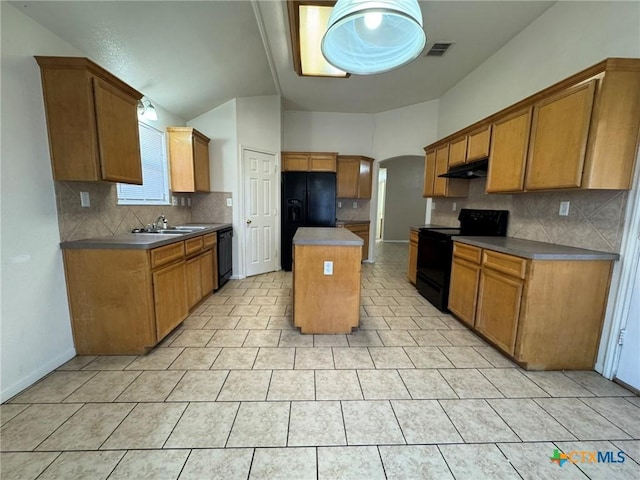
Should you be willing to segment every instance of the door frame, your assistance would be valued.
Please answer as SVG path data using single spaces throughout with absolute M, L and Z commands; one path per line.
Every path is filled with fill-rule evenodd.
M 236 218 L 238 227 L 234 233 L 237 234 L 238 248 L 239 257 L 238 264 L 241 269 L 238 276 L 241 279 L 246 278 L 248 269 L 246 263 L 248 257 L 246 253 L 245 222 L 245 189 L 246 177 L 244 157 L 246 151 L 250 151 L 274 156 L 274 160 L 276 181 L 276 186 L 273 190 L 272 204 L 274 205 L 276 212 L 274 216 L 276 224 L 274 229 L 275 235 L 274 244 L 276 263 L 276 271 L 278 271 L 280 262 L 279 249 L 281 232 L 280 231 L 280 204 L 279 200 L 281 195 L 281 163 L 280 152 L 271 151 L 263 148 L 256 148 L 239 144 L 239 154 L 238 197 L 236 200 L 237 214 Z

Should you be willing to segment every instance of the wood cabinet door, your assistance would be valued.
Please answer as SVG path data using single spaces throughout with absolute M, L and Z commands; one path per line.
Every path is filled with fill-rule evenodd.
M 213 252 L 210 250 L 197 257 L 200 259 L 201 291 L 201 298 L 207 295 L 213 291 L 214 287 Z M 215 272 L 217 278 L 217 269 Z
M 199 138 L 198 136 L 194 135 L 193 140 L 193 157 L 195 188 L 195 192 L 209 192 L 210 190 L 209 152 L 208 143 Z
M 511 277 L 489 269 L 483 268 L 481 272 L 478 297 L 478 303 L 475 328 L 496 344 L 500 349 L 512 356 L 514 351 L 523 291 L 523 280 Z
M 142 185 L 142 171 L 137 112 L 137 100 L 113 86 L 99 79 L 94 77 L 93 82 L 98 142 L 102 180 Z
M 282 171 L 308 171 L 309 167 L 309 156 L 306 154 L 302 154 L 289 153 L 283 154 L 282 163 Z
M 449 144 L 438 148 L 437 147 L 436 154 L 435 175 L 434 179 L 433 196 L 436 197 L 444 197 L 447 193 L 447 185 L 448 179 L 439 177 L 439 175 L 446 173 L 448 169 Z
M 359 163 L 359 177 L 358 194 L 358 198 L 365 199 L 371 199 L 372 189 L 373 165 L 373 159 L 362 158 Z
M 436 162 L 436 153 L 435 149 L 430 151 L 426 152 L 425 159 L 425 172 L 424 176 L 423 197 L 434 197 L 434 185 Z
M 524 186 L 525 169 L 528 147 L 532 113 L 532 107 L 515 113 L 493 124 L 488 172 L 487 177 L 486 189 L 487 193 L 511 192 L 522 191 Z
M 591 80 L 545 99 L 534 106 L 526 173 L 525 190 L 533 190 L 579 187 L 581 183 L 596 83 L 596 80 Z
M 336 172 L 336 154 L 320 154 L 314 153 L 309 155 L 309 171 L 316 172 Z
M 418 233 L 415 231 L 410 231 L 409 251 L 408 262 L 407 276 L 410 282 L 415 285 L 416 281 L 417 271 L 417 251 Z
M 358 198 L 358 192 L 360 169 L 360 160 L 353 157 L 338 157 L 337 164 L 337 195 L 336 193 L 337 198 Z
M 459 139 L 451 141 L 449 145 L 449 166 L 452 166 L 464 164 L 466 162 L 467 150 L 467 135 Z
M 459 318 L 473 328 L 475 322 L 477 298 L 480 273 L 480 265 L 474 264 L 458 257 L 453 257 L 452 264 L 448 308 Z
M 167 267 L 153 273 L 153 283 L 157 341 L 160 341 L 187 317 L 189 308 L 188 304 L 185 268 L 185 261 Z
M 490 125 L 482 127 L 472 132 L 468 135 L 467 156 L 466 161 L 469 162 L 488 157 L 491 137 L 491 127 Z
M 188 308 L 190 309 L 198 303 L 202 297 L 201 279 L 201 271 L 200 256 L 198 256 L 186 261 L 185 268 L 187 292 L 187 296 Z

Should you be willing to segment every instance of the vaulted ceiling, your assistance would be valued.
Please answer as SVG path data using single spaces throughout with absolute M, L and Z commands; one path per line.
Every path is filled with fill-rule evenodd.
M 434 41 L 455 41 L 454 45 L 444 57 L 421 57 L 401 69 L 374 76 L 352 76 L 346 79 L 299 77 L 293 68 L 286 2 L 272 0 L 224 1 L 12 1 L 14 6 L 168 110 L 188 121 L 236 97 L 282 95 L 285 109 L 357 113 L 376 113 L 438 98 L 504 45 L 551 6 L 553 1 L 437 1 L 421 2 L 428 49 Z

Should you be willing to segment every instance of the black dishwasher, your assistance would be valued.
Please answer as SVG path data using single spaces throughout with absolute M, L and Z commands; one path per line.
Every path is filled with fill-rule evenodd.
M 232 241 L 233 231 L 232 227 L 228 227 L 217 231 L 217 249 L 218 271 L 218 288 L 222 287 L 232 275 Z

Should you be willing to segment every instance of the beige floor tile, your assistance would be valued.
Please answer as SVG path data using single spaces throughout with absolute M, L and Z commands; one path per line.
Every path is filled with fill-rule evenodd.
M 504 480 L 520 480 L 520 477 L 516 471 L 505 459 L 502 453 L 496 445 L 489 444 L 485 445 L 443 445 L 439 447 L 448 465 L 456 480 L 476 480 L 481 479 Z
M 28 451 L 34 449 L 79 409 L 82 404 L 36 404 L 29 407 L 2 426 L 0 436 L 2 440 L 0 447 L 2 451 Z
M 55 451 L 68 450 L 97 450 L 132 410 L 136 404 L 86 404 L 41 444 L 38 446 L 37 450 Z
M 548 394 L 525 376 L 522 372 L 516 369 L 494 369 L 479 369 L 480 373 L 492 383 L 505 397 L 510 398 L 544 397 L 548 397 Z
M 351 480 L 359 480 L 363 479 L 372 480 L 383 480 L 386 478 L 378 451 L 375 447 L 361 446 L 363 447 L 320 447 L 317 452 L 318 462 L 318 480 L 334 480 L 338 479 Z
M 348 445 L 405 444 L 405 441 L 389 401 L 368 401 L 342 401 L 343 414 Z
M 161 402 L 165 400 L 184 375 L 186 371 L 145 371 L 140 374 L 124 391 L 116 400 L 118 402 Z
M 564 374 L 597 396 L 634 396 L 634 393 L 624 388 L 605 378 L 593 371 L 568 371 Z
M 391 287 L 391 282 L 387 281 L 383 281 L 385 282 L 381 282 L 383 286 L 383 288 L 379 289 L 377 289 L 378 294 L 381 296 L 389 296 L 393 297 L 397 296 L 401 296 L 399 292 L 395 289 Z
M 382 343 L 376 331 L 374 330 L 357 330 L 346 336 L 348 340 L 350 348 L 351 347 L 382 346 Z
M 267 295 L 272 296 L 283 297 L 287 297 L 291 296 L 291 288 L 270 288 Z
M 366 297 L 371 299 L 371 303 L 368 305 L 376 306 L 398 306 L 398 302 L 396 301 L 394 297 L 384 297 L 378 296 L 376 297 Z M 366 303 L 361 303 L 361 305 L 367 305 Z
M 447 325 L 438 317 L 412 317 L 413 321 L 417 324 L 420 329 L 427 330 L 444 330 L 448 329 Z
M 255 450 L 249 480 L 288 480 L 292 479 L 301 480 L 315 480 L 317 467 L 316 462 L 316 452 L 314 448 L 278 448 L 262 449 L 260 448 Z
M 277 347 L 279 343 L 280 335 L 280 331 L 276 330 L 250 330 L 244 342 L 243 346 L 248 347 Z
M 188 371 L 177 384 L 170 395 L 167 397 L 166 401 L 171 402 L 182 402 L 187 401 L 191 402 L 200 401 L 215 401 L 226 379 L 229 372 L 226 370 L 212 370 L 210 371 Z
M 451 344 L 442 334 L 440 330 L 413 330 L 409 332 L 413 339 L 414 339 L 418 346 L 424 346 L 422 347 L 431 346 L 451 346 Z
M 292 305 L 293 301 L 291 296 L 287 296 L 285 297 L 279 296 L 276 301 L 276 305 L 283 305 L 287 306 Z
M 520 440 L 514 432 L 509 427 L 484 400 L 440 400 L 439 402 L 455 426 L 465 442 L 469 443 L 482 442 L 511 442 Z
M 475 369 L 440 369 L 439 371 L 444 378 L 460 398 L 502 398 L 503 396 L 490 382 Z
M 247 285 L 250 287 L 246 290 L 245 294 L 246 296 L 250 296 L 254 297 L 259 296 L 266 296 L 268 293 L 268 288 L 256 288 L 260 286 L 256 285 L 254 286 L 252 285 Z
M 348 347 L 347 337 L 343 334 L 337 334 L 335 335 L 313 335 L 314 339 L 313 347 Z
M 461 443 L 462 439 L 446 414 L 438 402 L 434 400 L 394 400 L 390 402 L 407 443 L 412 444 Z
M 291 317 L 283 316 L 270 316 L 268 324 L 266 329 L 273 329 L 292 330 L 295 328 Z
M 223 329 L 221 330 L 230 329 L 234 329 L 239 322 L 241 318 L 240 316 L 214 316 L 205 326 L 204 328 L 209 329 Z
M 362 400 L 363 396 L 357 375 L 355 370 L 315 370 L 315 380 L 316 400 Z
M 618 448 L 625 452 L 625 456 L 630 458 L 637 463 L 640 464 L 640 440 L 616 440 L 611 442 Z
M 586 397 L 593 396 L 592 393 L 573 381 L 562 372 L 554 371 L 535 372 L 531 371 L 523 371 L 524 375 L 534 382 L 553 397 Z
M 486 346 L 486 343 L 474 334 L 467 330 L 442 330 L 440 333 L 449 341 L 451 345 L 456 346 Z
M 241 316 L 257 316 L 260 310 L 261 306 L 259 305 L 235 305 L 231 311 L 228 315 Z
M 184 329 L 195 329 L 199 330 L 203 328 L 210 319 L 210 316 L 191 316 L 184 320 L 181 326 Z M 182 346 L 188 346 L 187 344 Z
M 550 461 L 544 461 L 545 457 L 551 457 L 557 447 L 552 443 L 548 442 L 546 443 L 501 443 L 497 445 L 504 455 L 524 480 L 555 480 L 561 478 L 571 480 L 587 480 L 587 477 L 574 465 L 568 462 L 564 464 L 561 468 L 556 464 Z
M 99 452 L 101 451 L 89 451 L 85 452 L 64 452 L 37 478 L 44 480 L 57 480 L 61 479 L 70 480 L 82 480 L 86 479 L 99 480 L 106 479 L 119 461 L 124 456 L 125 452 L 119 451 Z
M 640 407 L 640 396 L 635 396 L 633 397 L 624 397 L 626 401 L 627 401 L 639 407 Z
M 491 368 L 491 364 L 474 349 L 471 347 L 453 347 L 441 346 L 440 349 L 448 359 L 457 368 Z
M 205 370 L 209 369 L 221 351 L 221 348 L 192 348 L 188 347 L 183 351 L 169 367 L 170 370 Z
M 574 436 L 552 417 L 530 399 L 491 399 L 486 400 L 498 414 L 524 442 L 575 440 Z
M 267 398 L 269 401 L 288 400 L 286 401 L 303 400 L 315 400 L 314 379 L 314 371 L 310 370 L 276 370 L 273 371 L 268 393 Z
M 478 346 L 474 347 L 475 352 L 476 351 L 484 358 L 491 363 L 492 366 L 496 368 L 518 368 L 518 365 L 513 362 L 508 358 L 494 348 L 489 346 Z
M 359 330 L 390 330 L 389 326 L 384 319 L 384 317 L 374 317 L 368 316 L 370 317 L 361 317 L 360 321 Z
M 127 417 L 110 436 L 101 448 L 106 450 L 117 449 L 138 449 L 161 448 L 169 436 L 187 406 L 187 403 L 142 403 L 137 405 Z
M 293 369 L 295 356 L 295 349 L 293 348 L 275 347 L 277 348 L 260 348 L 257 357 L 253 366 L 253 370 L 260 369 L 274 370 L 279 369 Z
M 577 455 L 572 455 L 571 458 L 578 460 L 577 467 L 584 472 L 589 479 L 594 480 L 635 480 L 640 478 L 640 465 L 628 459 L 623 462 L 604 462 L 582 461 L 582 457 Z M 604 441 L 592 441 L 588 442 L 556 442 L 556 444 L 564 453 L 573 452 L 607 452 L 611 452 L 614 460 L 618 460 L 618 448 L 610 442 Z
M 251 369 L 253 366 L 258 352 L 258 348 L 248 348 L 223 348 L 210 369 Z
M 157 344 L 156 348 L 161 347 L 167 347 L 171 346 L 171 344 L 176 338 L 182 334 L 183 330 L 181 327 L 177 328 L 167 335 Z M 203 318 L 211 318 L 209 317 L 200 317 Z M 133 357 L 136 358 L 138 357 Z
M 222 305 L 211 305 L 206 308 L 203 315 L 214 316 L 212 317 L 221 316 L 226 316 L 231 315 L 231 311 L 235 308 L 235 305 L 226 303 Z M 239 315 L 241 314 L 235 313 L 232 315 Z
M 395 297 L 394 297 L 398 304 L 406 306 L 410 305 L 415 306 L 421 306 L 425 304 L 422 301 L 422 297 L 408 296 L 397 296 Z M 399 292 L 402 293 L 404 292 Z
M 61 402 L 93 377 L 98 372 L 80 371 L 58 371 L 50 374 L 22 393 L 12 399 L 9 403 L 54 403 Z
M 438 371 L 433 369 L 419 369 L 413 370 L 405 369 L 398 372 L 410 394 L 413 399 L 435 399 L 458 398 L 458 397 Z
M 136 356 L 100 356 L 84 367 L 83 370 L 99 370 L 108 371 L 123 370 L 137 358 Z
M 210 340 L 213 335 L 213 332 L 209 330 L 183 330 L 180 336 L 179 336 L 172 342 L 171 347 L 205 347 Z
M 412 315 L 430 317 L 436 316 L 440 316 L 443 314 L 437 308 L 431 305 L 417 305 L 413 308 L 418 312 Z
M 57 368 L 58 371 L 73 371 L 81 369 L 90 363 L 98 357 L 95 356 L 76 356 L 64 364 Z
M 88 402 L 112 402 L 143 372 L 137 371 L 100 371 L 86 383 L 66 399 L 65 402 L 73 403 Z
M 200 480 L 211 477 L 214 471 L 217 478 L 228 480 L 247 480 L 252 460 L 253 453 L 253 449 L 249 448 L 242 449 L 213 449 L 193 450 L 188 459 L 180 476 L 180 480 Z
M 369 350 L 365 347 L 353 347 L 345 348 L 338 347 L 333 348 L 334 364 L 336 369 L 361 369 L 375 368 L 373 361 L 369 353 Z
M 396 370 L 357 370 L 358 376 L 365 400 L 407 399 L 411 398 L 401 378 Z
M 433 445 L 408 445 L 404 446 L 380 446 L 378 447 L 383 463 L 387 480 L 407 480 L 412 479 L 419 480 L 454 480 L 444 460 L 437 447 Z
M 539 398 L 533 400 L 539 405 L 580 440 L 620 440 L 629 439 L 628 435 L 585 404 L 572 398 Z
M 173 430 L 163 448 L 207 448 L 224 447 L 226 443 L 239 407 L 239 402 L 196 402 L 189 405 Z
M 265 401 L 272 373 L 270 370 L 231 370 L 218 396 L 218 401 Z
M 207 345 L 207 347 L 241 347 L 243 344 L 250 330 L 217 330 Z
M 58 452 L 10 452 L 10 453 L 0 453 L 0 460 L 1 476 L 6 479 L 25 480 L 34 480 L 61 454 Z
M 184 348 L 176 348 L 171 347 L 167 348 L 157 348 L 144 356 L 140 356 L 128 366 L 127 366 L 125 370 L 166 370 L 177 357 L 183 352 Z
M 453 368 L 454 366 L 440 350 L 436 347 L 405 347 L 404 349 L 407 354 L 416 368 Z
M 0 407 L 0 426 L 3 425 L 16 416 L 24 410 L 30 405 L 26 404 L 2 404 Z
M 290 309 L 290 305 L 262 305 L 259 311 L 259 315 L 270 316 L 284 316 L 288 314 Z
M 367 316 L 378 317 L 390 317 L 395 316 L 390 307 L 388 306 L 377 306 L 373 305 L 369 306 L 363 306 Z
M 640 408 L 628 402 L 623 398 L 617 397 L 607 397 L 603 398 L 582 398 L 582 402 L 598 412 L 609 421 L 621 429 L 635 439 L 640 439 Z
M 227 443 L 227 447 L 281 447 L 286 446 L 290 403 L 286 402 L 242 402 Z
M 369 347 L 370 354 L 377 369 L 416 368 L 409 358 L 406 354 L 402 347 Z
M 173 480 L 177 479 L 189 455 L 189 450 L 129 450 L 109 477 L 109 480 Z
M 415 341 L 407 331 L 391 330 L 389 331 L 379 331 L 378 334 L 385 347 L 417 346 Z
M 295 363 L 295 369 L 333 369 L 334 367 L 332 348 L 321 348 L 296 348 Z
M 404 305 L 400 305 L 398 306 L 390 306 L 393 315 L 397 317 L 408 317 L 421 316 L 420 311 L 417 309 L 421 308 L 420 306 Z
M 276 300 L 277 296 L 254 296 L 250 303 L 252 305 L 275 305 Z
M 269 316 L 262 316 L 258 317 L 252 316 L 245 317 L 241 317 L 236 327 L 236 328 L 241 329 L 255 330 L 253 329 L 263 330 L 267 328 L 270 318 Z M 266 297 L 259 297 L 262 298 L 268 298 Z
M 455 318 L 451 315 L 445 315 L 441 313 L 443 312 L 438 312 L 438 318 L 450 329 L 455 329 L 468 330 L 468 327 L 463 323 Z M 436 307 L 431 307 L 434 308 Z
M 366 296 L 361 296 L 360 303 L 361 306 L 370 305 L 375 305 L 375 304 L 372 299 L 372 297 Z
M 340 401 L 310 401 L 308 402 L 292 402 L 289 425 L 288 440 L 287 446 L 318 446 L 347 445 Z
M 281 347 L 313 347 L 313 335 L 304 335 L 295 330 L 283 330 L 281 333 L 279 345 Z

